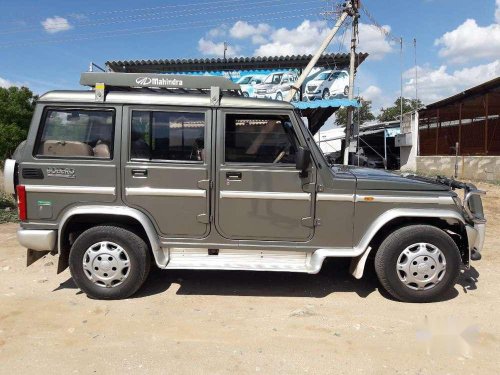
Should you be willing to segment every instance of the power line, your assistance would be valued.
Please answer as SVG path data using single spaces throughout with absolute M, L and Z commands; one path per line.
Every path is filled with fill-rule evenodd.
M 8 43 L 0 43 L 0 48 L 6 48 L 14 46 L 22 46 L 43 43 L 62 43 L 76 41 L 89 40 L 99 38 L 108 38 L 132 35 L 136 35 L 169 31 L 182 30 L 193 28 L 197 28 L 214 27 L 219 26 L 221 22 L 233 19 L 250 22 L 254 20 L 253 18 L 247 19 L 243 19 L 239 16 L 227 17 L 220 19 L 209 20 L 213 23 L 205 24 L 206 20 L 154 26 L 131 29 L 123 29 L 84 34 L 80 37 L 76 37 L 56 39 L 36 39 L 20 41 Z M 308 16 L 317 15 L 317 12 L 311 13 L 306 13 L 310 8 L 293 10 L 278 12 L 274 12 L 274 14 L 283 14 L 292 12 L 297 13 L 289 16 L 274 17 L 266 18 L 268 13 L 245 15 L 248 17 L 257 17 L 264 16 L 264 18 L 260 18 L 261 21 L 267 21 L 283 19 L 298 18 Z M 180 26 L 173 28 L 170 26 Z
M 202 15 L 220 13 L 220 10 L 213 10 L 216 9 L 224 9 L 238 7 L 238 10 L 242 10 L 241 6 L 237 4 L 231 4 L 233 5 L 215 6 L 204 9 L 198 9 L 189 13 L 186 10 L 170 12 L 166 15 L 162 16 L 157 16 L 151 17 L 151 14 L 137 15 L 132 16 L 116 17 L 108 19 L 96 20 L 100 22 L 86 22 L 73 23 L 73 26 L 78 28 L 132 22 L 139 22 L 172 18 L 180 18 L 198 15 Z M 245 2 L 245 5 L 250 5 L 250 7 L 243 7 L 244 11 L 258 8 L 260 9 L 281 6 L 285 3 L 276 3 L 276 0 L 263 0 L 265 1 L 249 2 Z M 0 35 L 31 31 L 40 29 L 38 27 L 33 27 L 21 29 L 0 31 Z M 306 1 L 286 2 L 286 5 L 293 5 L 316 2 L 319 0 L 304 0 Z M 66 25 L 67 21 L 53 24 L 54 27 Z M 183 13 L 179 15 L 175 15 L 171 13 L 179 13 Z
M 162 6 L 141 8 L 123 9 L 118 9 L 106 11 L 98 11 L 82 13 L 71 13 L 59 16 L 62 17 L 71 17 L 69 18 L 77 17 L 81 17 L 97 15 L 106 14 L 111 14 L 131 12 L 142 11 L 153 11 L 162 9 L 166 9 L 179 8 L 203 5 L 211 5 L 221 3 L 246 2 L 242 0 L 215 0 L 217 1 L 202 2 L 198 3 L 196 2 L 192 3 L 180 4 L 174 4 Z M 19 19 L 15 21 L 7 21 L 10 23 L 18 23 Z M 35 20 L 35 18 L 26 18 L 28 19 Z

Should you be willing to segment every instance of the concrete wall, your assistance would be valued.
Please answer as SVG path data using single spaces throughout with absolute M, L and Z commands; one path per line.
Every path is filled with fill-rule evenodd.
M 500 156 L 460 156 L 458 159 L 458 179 L 466 179 L 488 181 L 500 181 Z M 419 156 L 416 158 L 417 172 L 426 175 L 443 175 L 449 177 L 454 175 L 455 163 L 455 156 Z

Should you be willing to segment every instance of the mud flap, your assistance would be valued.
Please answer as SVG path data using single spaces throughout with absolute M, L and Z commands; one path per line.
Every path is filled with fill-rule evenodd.
M 351 259 L 350 268 L 350 273 L 357 279 L 361 279 L 363 275 L 364 271 L 364 269 L 368 256 L 372 249 L 373 248 L 369 247 L 362 254 L 356 257 Z
M 27 249 L 27 267 L 34 263 L 38 260 L 43 257 L 47 254 L 51 252 L 49 251 L 36 251 L 31 249 Z

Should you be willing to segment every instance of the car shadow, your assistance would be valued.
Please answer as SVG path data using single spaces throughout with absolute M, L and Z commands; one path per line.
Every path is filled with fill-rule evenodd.
M 360 298 L 365 298 L 377 289 L 385 299 L 397 302 L 392 296 L 379 286 L 373 264 L 368 263 L 363 278 L 358 280 L 349 275 L 349 259 L 326 259 L 320 273 L 313 275 L 300 273 L 280 272 L 232 271 L 208 270 L 161 270 L 153 266 L 147 280 L 139 291 L 130 298 L 136 299 L 164 293 L 175 285 L 179 286 L 176 295 L 225 296 L 287 297 L 323 298 L 336 293 L 356 293 Z M 456 287 L 462 287 L 465 292 L 477 289 L 477 283 L 479 274 L 475 268 L 471 268 L 461 273 Z M 458 296 L 459 292 L 454 288 L 434 302 L 442 302 L 450 300 Z M 65 289 L 78 289 L 73 280 L 70 278 L 58 286 L 54 291 Z
M 250 296 L 267 297 L 299 297 L 322 298 L 334 293 L 354 292 L 363 299 L 376 290 L 378 286 L 376 276 L 369 271 L 361 280 L 354 279 L 348 272 L 349 260 L 343 259 L 327 260 L 319 274 L 313 275 L 301 273 L 279 272 L 237 271 L 203 270 L 170 270 L 166 272 L 158 269 L 152 270 L 148 279 L 142 288 L 131 298 L 141 298 L 168 290 L 173 283 L 180 286 L 175 294 L 182 295 Z
M 457 283 L 457 285 L 461 286 L 463 290 L 464 293 L 468 293 L 470 291 L 476 290 L 480 275 L 476 268 L 475 269 L 472 265 L 470 268 L 463 271 L 462 271 Z

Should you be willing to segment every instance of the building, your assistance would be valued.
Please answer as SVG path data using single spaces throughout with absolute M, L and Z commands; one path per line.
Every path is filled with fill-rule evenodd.
M 454 175 L 459 178 L 494 181 L 500 181 L 500 77 L 494 79 L 450 97 L 431 104 L 418 111 L 418 142 L 410 147 L 417 148 L 416 167 L 417 172 L 450 176 Z

